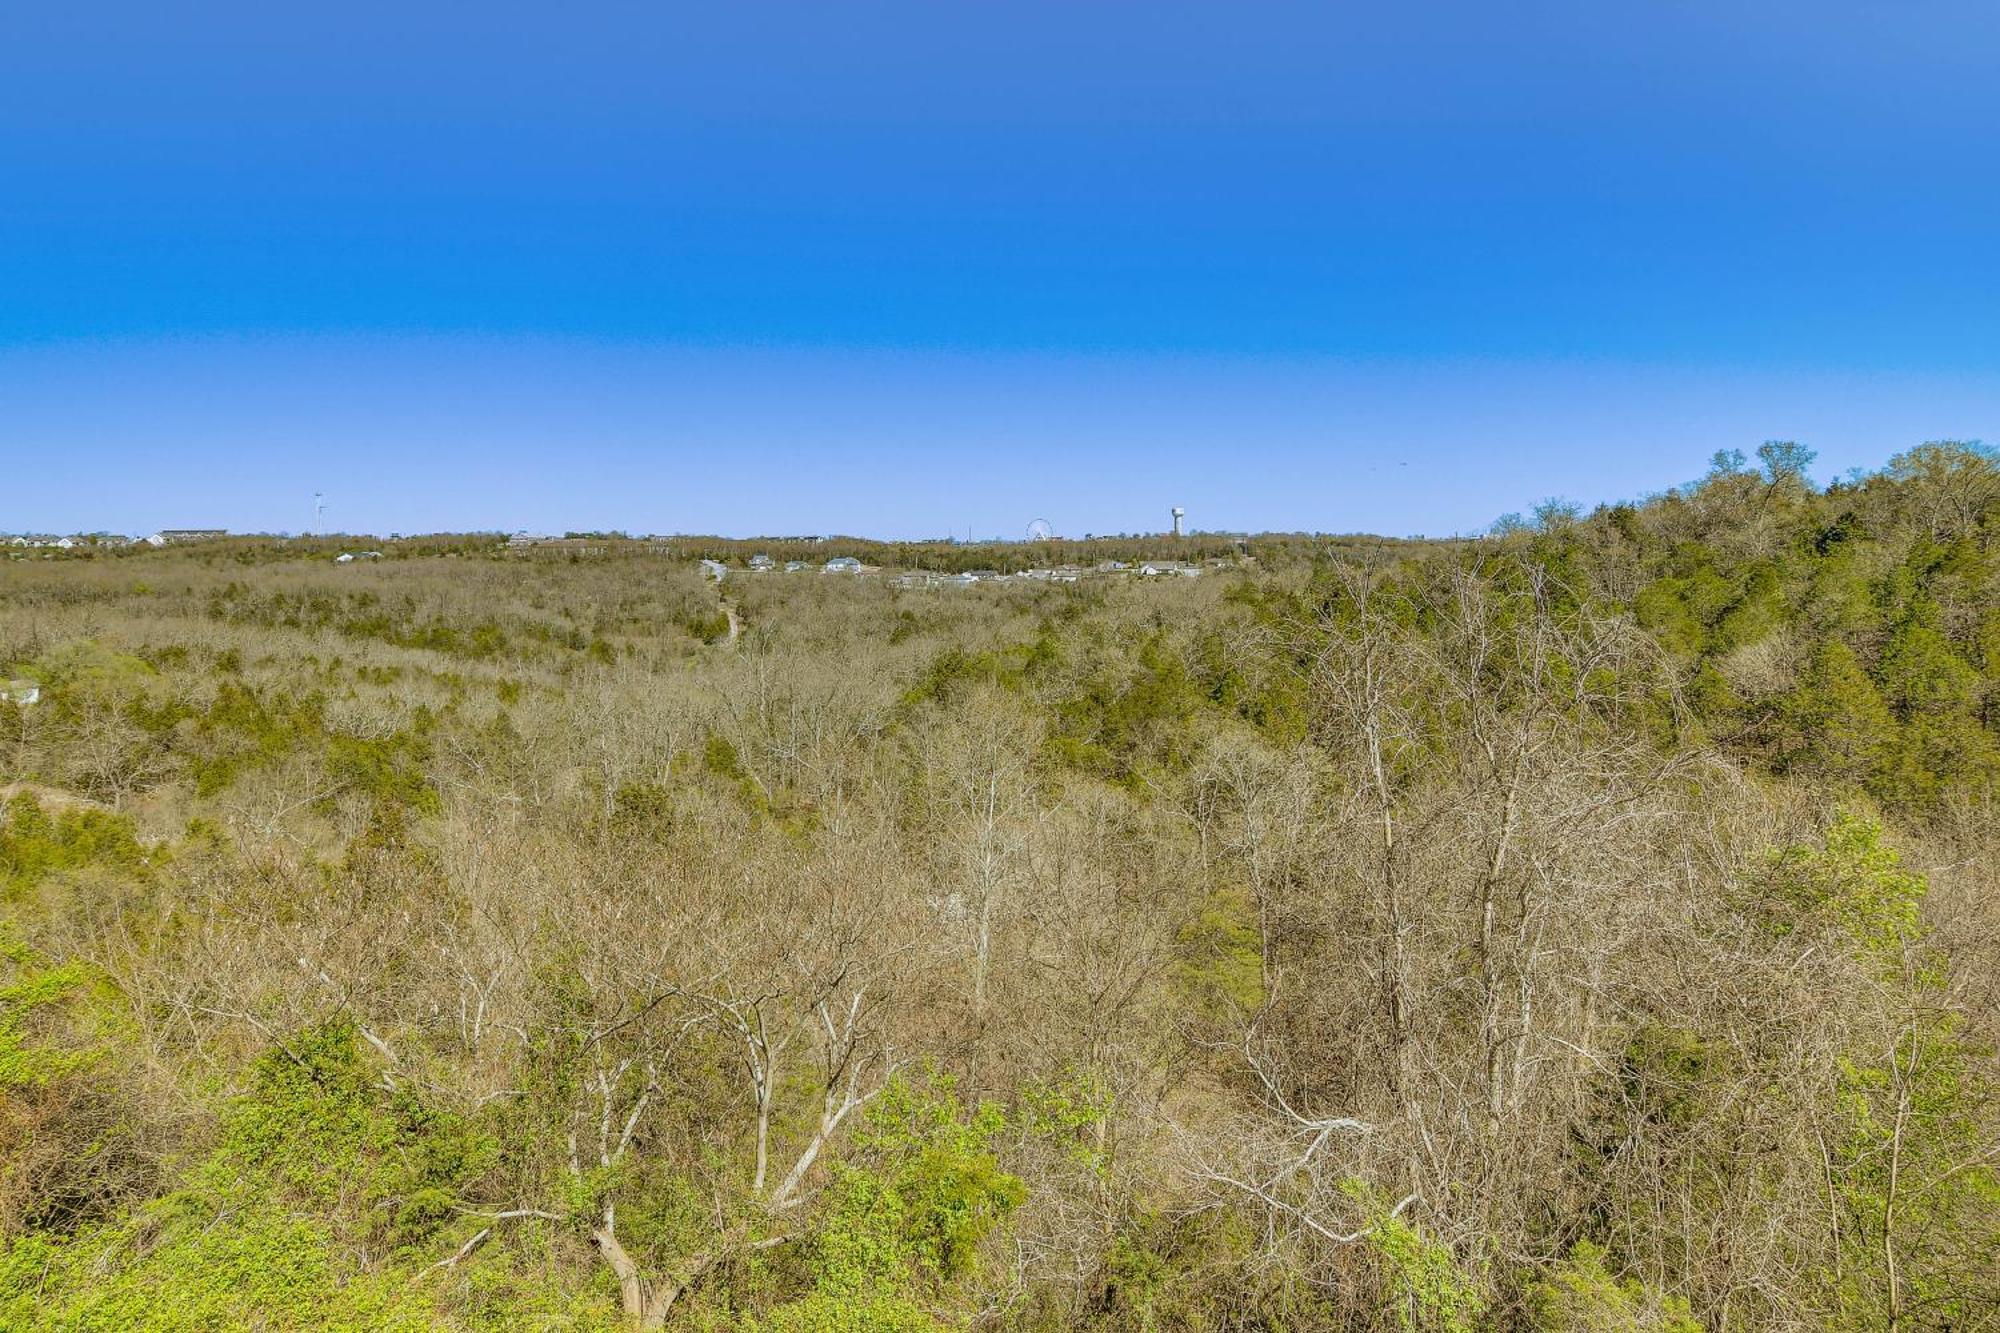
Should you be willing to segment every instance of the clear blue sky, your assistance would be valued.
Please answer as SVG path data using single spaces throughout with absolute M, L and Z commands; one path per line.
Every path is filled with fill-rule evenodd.
M 1695 476 L 1710 450 L 1794 437 L 1820 449 L 1823 477 L 1930 438 L 2000 436 L 2000 12 L 1978 3 L 1155 3 L 581 3 L 114 4 L 69 0 L 9 11 L 0 66 L 0 528 L 304 527 L 317 488 L 336 522 L 359 530 L 608 526 L 663 530 L 1013 533 L 1037 515 L 1072 533 L 1157 527 L 1179 502 L 1197 526 L 1453 532 L 1559 492 L 1587 501 L 1636 494 Z

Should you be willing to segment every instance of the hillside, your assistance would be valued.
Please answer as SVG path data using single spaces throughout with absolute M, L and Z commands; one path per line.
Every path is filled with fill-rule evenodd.
M 50 1329 L 1286 1330 L 1970 1330 L 2000 1323 L 2000 464 L 1979 446 L 1930 444 L 1826 488 L 1794 445 L 1719 457 L 1699 484 L 1587 513 L 1556 503 L 1467 542 L 1191 537 L 1203 577 L 904 589 L 885 577 L 729 576 L 721 594 L 693 563 L 793 548 L 699 539 L 641 558 L 531 558 L 470 537 L 393 544 L 384 560 L 334 565 L 335 544 L 252 542 L 0 564 L 0 676 L 40 686 L 0 712 L 0 1327 Z M 890 569 L 1028 568 L 1033 552 L 850 544 Z M 1061 554 L 1083 564 L 1155 553 L 1107 540 Z

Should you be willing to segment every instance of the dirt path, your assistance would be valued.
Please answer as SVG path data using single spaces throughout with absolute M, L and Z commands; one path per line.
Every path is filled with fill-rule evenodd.
M 719 599 L 728 623 L 725 643 L 734 644 L 743 632 L 743 625 L 735 606 L 726 597 Z

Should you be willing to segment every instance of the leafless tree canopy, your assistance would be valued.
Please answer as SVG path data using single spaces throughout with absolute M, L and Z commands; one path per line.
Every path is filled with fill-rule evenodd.
M 734 573 L 719 594 L 675 552 L 555 560 L 414 545 L 361 565 L 244 546 L 0 567 L 0 673 L 42 682 L 40 702 L 1 705 L 0 1324 L 8 1327 L 1523 1330 L 1979 1329 L 2000 1326 L 2000 1167 L 1992 1061 L 2000 1002 L 1993 782 L 2000 769 L 2000 628 L 1991 455 L 1934 444 L 1864 481 L 1818 493 L 1773 450 L 1763 471 L 1725 457 L 1700 487 L 1585 517 L 1558 511 L 1463 547 L 1329 551 L 1286 539 L 1198 578 L 901 589 L 882 577 Z

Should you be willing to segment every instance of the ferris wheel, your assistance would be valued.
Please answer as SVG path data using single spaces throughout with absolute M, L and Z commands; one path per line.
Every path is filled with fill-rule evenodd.
M 1026 540 L 1030 542 L 1045 542 L 1053 539 L 1055 533 L 1052 526 L 1047 519 L 1037 518 L 1028 525 L 1026 531 Z

